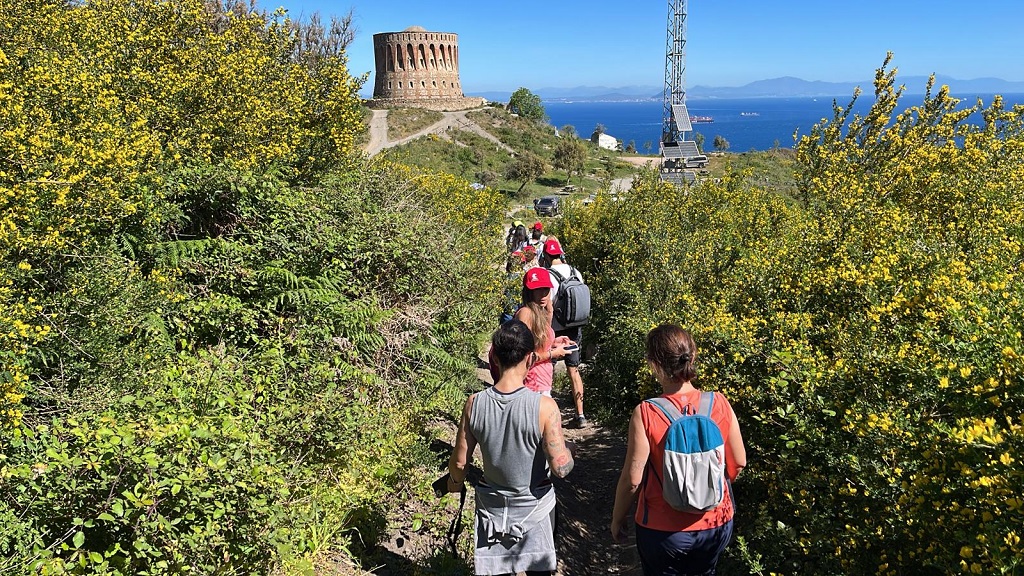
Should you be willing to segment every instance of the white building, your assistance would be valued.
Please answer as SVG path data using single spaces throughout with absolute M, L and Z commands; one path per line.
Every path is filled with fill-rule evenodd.
M 595 134 L 591 136 L 591 141 L 596 144 L 601 148 L 612 150 L 617 150 L 618 144 L 618 140 L 612 136 L 604 133 Z

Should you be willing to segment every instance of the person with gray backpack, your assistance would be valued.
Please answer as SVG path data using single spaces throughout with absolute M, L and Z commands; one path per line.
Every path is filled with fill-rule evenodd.
M 626 458 L 616 490 L 610 530 L 614 541 L 624 543 L 627 537 L 626 522 L 630 507 L 636 501 L 635 525 L 636 543 L 644 575 L 715 574 L 718 559 L 731 539 L 735 506 L 731 483 L 746 465 L 746 454 L 739 423 L 727 399 L 721 393 L 702 391 L 693 385 L 697 352 L 692 336 L 677 325 L 663 324 L 647 333 L 646 362 L 664 391 L 661 396 L 641 402 L 634 410 L 630 421 Z
M 581 363 L 582 327 L 589 322 L 591 309 L 590 290 L 584 282 L 579 270 L 567 263 L 565 254 L 558 239 L 554 237 L 548 237 L 543 246 L 539 261 L 542 266 L 549 270 L 552 286 L 551 294 L 553 311 L 552 324 L 556 337 L 566 337 L 577 345 L 575 349 L 563 358 L 572 387 L 577 416 L 575 422 L 577 429 L 588 426 L 583 404 L 584 387 L 578 367 Z

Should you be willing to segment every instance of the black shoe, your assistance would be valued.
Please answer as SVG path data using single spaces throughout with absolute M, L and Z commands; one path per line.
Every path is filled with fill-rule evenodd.
M 588 421 L 584 415 L 578 415 L 575 420 L 575 424 L 577 428 L 584 428 L 588 427 Z

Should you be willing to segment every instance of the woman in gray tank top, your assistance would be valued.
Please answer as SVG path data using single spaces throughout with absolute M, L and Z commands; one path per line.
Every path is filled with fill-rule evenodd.
M 448 491 L 457 492 L 462 489 L 471 456 L 478 444 L 483 457 L 483 481 L 476 486 L 475 550 L 474 561 L 476 575 L 499 575 L 525 572 L 529 575 L 550 575 L 557 567 L 554 540 L 555 496 L 549 473 L 562 479 L 573 469 L 573 446 L 565 441 L 561 427 L 561 416 L 555 401 L 525 388 L 523 383 L 534 348 L 534 338 L 528 327 L 519 320 L 511 320 L 500 327 L 492 337 L 492 358 L 499 366 L 501 376 L 494 386 L 469 397 L 464 408 L 453 453 L 449 462 Z

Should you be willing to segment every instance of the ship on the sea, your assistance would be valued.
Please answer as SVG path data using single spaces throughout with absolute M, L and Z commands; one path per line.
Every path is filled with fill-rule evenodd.
M 714 121 L 713 117 L 709 116 L 691 115 L 690 120 L 691 123 L 713 123 Z
M 749 117 L 756 116 L 760 116 L 760 112 L 741 112 L 740 115 Z

